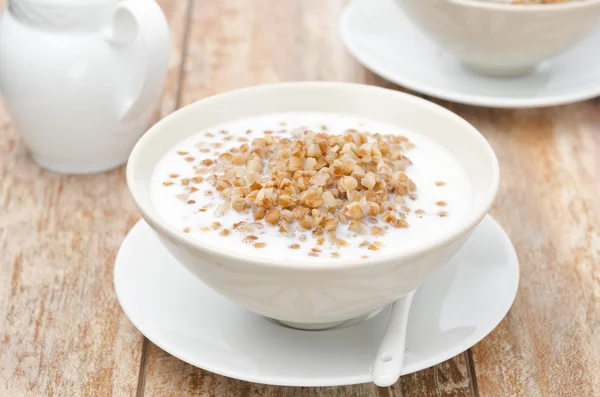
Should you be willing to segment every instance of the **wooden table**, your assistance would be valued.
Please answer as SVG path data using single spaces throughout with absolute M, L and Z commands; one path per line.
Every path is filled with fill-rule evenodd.
M 27 396 L 291 396 L 600 396 L 600 158 L 600 101 L 596 99 L 577 104 L 538 110 L 498 110 L 466 106 L 435 100 L 473 123 L 489 139 L 497 154 L 503 171 L 500 192 L 492 212 L 508 232 L 517 249 L 521 265 L 521 284 L 515 304 L 500 326 L 475 347 L 440 365 L 405 377 L 392 388 L 377 388 L 371 384 L 332 388 L 293 388 L 264 386 L 225 378 L 197 369 L 163 352 L 140 334 L 121 311 L 114 292 L 112 280 L 113 262 L 120 242 L 139 217 L 125 186 L 124 168 L 94 176 L 64 176 L 43 171 L 33 164 L 6 111 L 0 105 L 0 396 L 12 397 Z M 190 102 L 220 92 L 249 85 L 292 80 L 334 80 L 362 82 L 400 89 L 365 70 L 345 52 L 337 32 L 337 20 L 346 0 L 159 0 L 171 24 L 173 48 L 168 79 L 157 119 Z

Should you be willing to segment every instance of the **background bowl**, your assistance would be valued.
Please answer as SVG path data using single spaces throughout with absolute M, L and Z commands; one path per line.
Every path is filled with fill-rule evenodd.
M 457 56 L 470 69 L 481 74 L 495 76 L 514 76 L 530 72 L 542 61 L 559 54 L 579 42 L 599 27 L 600 21 L 600 0 L 583 0 L 552 4 L 506 4 L 492 1 L 474 0 L 394 0 L 398 5 L 423 33 L 442 47 Z
M 486 214 L 496 194 L 499 178 L 497 159 L 488 143 L 474 127 L 450 111 L 423 99 L 399 92 L 365 85 L 342 83 L 285 83 L 254 87 L 225 93 L 204 99 L 180 109 L 157 123 L 140 140 L 132 152 L 127 168 L 127 182 L 134 200 L 147 223 L 153 228 L 167 248 L 184 266 L 208 285 L 223 295 L 257 313 L 302 328 L 324 328 L 370 312 L 395 300 L 418 286 L 435 270 L 451 258 Z M 424 134 L 447 148 L 457 159 L 466 172 L 472 185 L 471 210 L 462 224 L 436 240 L 416 246 L 408 253 L 334 263 L 308 263 L 299 259 L 271 260 L 246 257 L 236 254 L 234 246 L 230 252 L 219 251 L 167 224 L 152 207 L 149 195 L 150 180 L 155 166 L 164 154 L 177 143 L 203 129 L 228 121 L 263 114 L 290 111 L 314 111 L 348 113 L 389 123 Z

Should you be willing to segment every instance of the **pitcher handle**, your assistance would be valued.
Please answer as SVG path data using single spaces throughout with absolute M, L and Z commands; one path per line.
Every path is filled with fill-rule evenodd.
M 113 44 L 119 47 L 125 47 L 134 43 L 139 36 L 141 40 L 142 72 L 142 83 L 141 88 L 137 94 L 126 102 L 120 114 L 120 119 L 129 119 L 139 117 L 159 95 L 164 83 L 168 66 L 170 47 L 170 38 L 168 25 L 165 17 L 160 7 L 155 0 L 126 0 L 119 3 L 113 12 L 113 23 L 105 37 Z

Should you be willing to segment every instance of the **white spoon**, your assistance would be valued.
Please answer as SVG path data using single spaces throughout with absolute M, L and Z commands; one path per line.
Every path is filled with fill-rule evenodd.
M 372 374 L 374 383 L 380 387 L 385 387 L 390 386 L 396 383 L 402 373 L 404 358 L 404 354 L 408 320 L 410 308 L 416 290 L 413 290 L 394 302 L 391 309 L 387 327 L 384 334 L 380 347 L 374 361 Z

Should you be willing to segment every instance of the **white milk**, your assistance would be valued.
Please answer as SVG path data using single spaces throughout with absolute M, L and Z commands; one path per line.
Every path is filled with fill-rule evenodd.
M 238 254 L 269 259 L 279 259 L 292 258 L 309 262 L 326 262 L 375 257 L 410 251 L 416 244 L 431 241 L 452 230 L 460 224 L 470 205 L 472 193 L 468 177 L 453 156 L 437 143 L 418 133 L 401 129 L 392 125 L 345 114 L 295 112 L 289 113 L 271 114 L 228 122 L 202 131 L 175 146 L 156 165 L 150 186 L 151 202 L 161 217 L 175 228 L 188 231 L 189 235 L 219 250 L 234 251 Z M 252 213 L 239 213 L 231 209 L 222 217 L 215 216 L 215 208 L 224 201 L 209 181 L 194 185 L 199 189 L 184 200 L 175 196 L 186 192 L 180 181 L 182 177 L 201 176 L 205 178 L 211 174 L 196 175 L 191 167 L 203 159 L 213 159 L 230 148 L 244 144 L 236 139 L 242 137 L 251 140 L 264 135 L 264 131 L 270 130 L 275 132 L 275 136 L 289 136 L 289 131 L 299 127 L 306 127 L 320 133 L 324 125 L 329 133 L 343 133 L 346 129 L 353 128 L 361 131 L 386 134 L 399 134 L 408 138 L 416 146 L 405 153 L 413 163 L 405 172 L 416 184 L 418 198 L 414 201 L 406 197 L 406 205 L 413 210 L 407 216 L 408 228 L 389 228 L 383 236 L 359 235 L 347 230 L 347 225 L 340 225 L 337 231 L 338 237 L 348 241 L 348 246 L 340 247 L 327 241 L 320 246 L 309 232 L 297 232 L 297 237 L 285 237 L 280 234 L 278 226 L 272 226 L 260 221 L 265 227 L 252 233 L 244 233 L 233 229 L 232 225 L 241 221 L 252 221 Z M 366 241 L 371 243 L 380 242 L 380 250 L 371 250 L 359 246 Z M 256 235 L 259 239 L 250 243 L 243 243 L 246 234 Z M 263 249 L 254 247 L 255 242 L 267 243 Z M 219 222 L 222 226 L 213 231 L 212 222 Z M 230 232 L 226 237 L 220 234 L 225 228 Z M 415 210 L 424 210 L 425 215 L 416 215 Z M 300 249 L 288 248 L 293 244 L 300 244 Z M 435 203 L 441 201 L 448 203 L 442 207 Z M 300 240 L 301 233 L 307 236 L 305 241 Z M 438 215 L 442 210 L 448 214 L 443 217 Z M 320 251 L 310 256 L 314 247 Z M 228 141 L 223 141 L 226 136 L 233 137 Z M 187 157 L 194 157 L 193 161 L 186 161 Z M 174 182 L 166 187 L 163 182 Z M 176 152 L 189 152 L 183 156 Z M 227 130 L 227 135 L 219 132 Z M 175 179 L 171 174 L 179 174 Z

